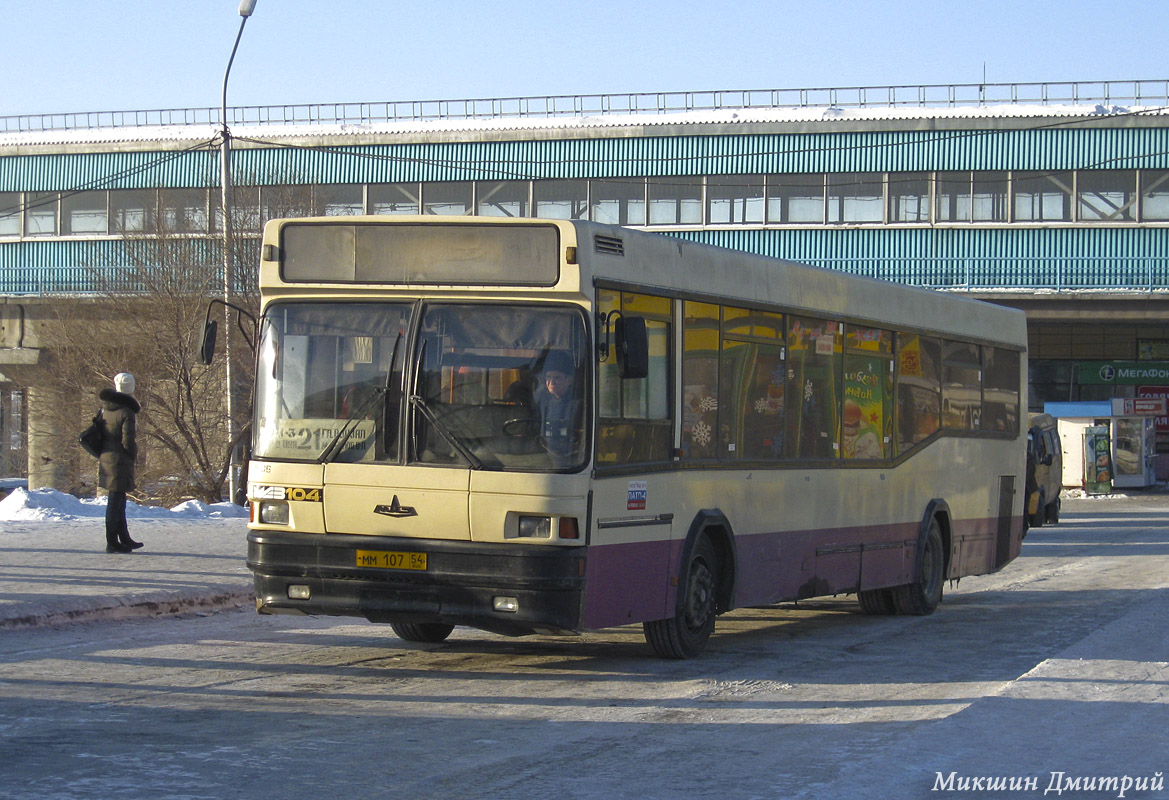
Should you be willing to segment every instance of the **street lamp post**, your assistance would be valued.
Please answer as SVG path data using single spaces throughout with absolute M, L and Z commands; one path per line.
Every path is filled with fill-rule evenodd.
M 223 78 L 221 102 L 221 168 L 220 172 L 223 243 L 223 293 L 225 320 L 224 335 L 226 410 L 228 425 L 228 440 L 230 448 L 228 474 L 229 500 L 240 503 L 239 470 L 237 466 L 237 453 L 236 442 L 238 431 L 235 413 L 235 392 L 233 366 L 233 349 L 231 343 L 231 309 L 235 278 L 233 264 L 233 238 L 231 204 L 230 134 L 227 113 L 227 91 L 230 72 L 246 22 L 254 10 L 257 0 L 241 0 L 239 11 L 241 22 Z

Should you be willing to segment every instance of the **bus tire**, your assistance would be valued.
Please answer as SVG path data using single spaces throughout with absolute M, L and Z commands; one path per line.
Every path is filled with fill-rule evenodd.
M 1059 522 L 1059 519 L 1061 507 L 1061 500 L 1058 496 L 1053 503 L 1046 505 L 1045 512 L 1045 521 L 1049 524 L 1055 524 Z
M 453 631 L 454 625 L 443 623 L 406 623 L 392 622 L 391 627 L 397 636 L 405 641 L 424 643 L 438 643 L 444 641 Z
M 660 658 L 676 659 L 692 658 L 702 652 L 714 628 L 716 611 L 716 594 L 718 570 L 717 557 L 713 546 L 707 536 L 700 534 L 686 566 L 684 586 L 680 593 L 675 617 L 643 623 L 644 637 Z
M 858 591 L 857 595 L 859 604 L 863 613 L 867 615 L 891 615 L 896 613 L 897 607 L 893 589 L 885 588 L 886 589 L 866 590 Z
M 913 582 L 895 588 L 893 592 L 897 609 L 901 614 L 924 615 L 932 614 L 942 599 L 945 569 L 945 553 L 940 524 L 936 516 L 930 518 L 928 529 L 920 541 L 916 572 Z

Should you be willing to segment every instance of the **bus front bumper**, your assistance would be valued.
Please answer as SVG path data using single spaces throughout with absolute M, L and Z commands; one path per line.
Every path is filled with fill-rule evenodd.
M 359 535 L 301 533 L 289 531 L 255 530 L 249 532 L 247 565 L 254 572 L 257 608 L 260 613 L 294 613 L 364 617 L 373 622 L 425 623 L 436 622 L 469 626 L 507 635 L 579 631 L 584 584 L 585 547 L 534 546 Z M 414 565 L 413 569 L 358 566 L 373 560 L 371 553 L 388 562 Z M 425 554 L 425 569 L 420 569 L 417 554 Z

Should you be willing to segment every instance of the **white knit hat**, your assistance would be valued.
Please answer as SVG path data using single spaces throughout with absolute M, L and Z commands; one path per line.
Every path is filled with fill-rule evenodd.
M 114 389 L 120 393 L 132 395 L 134 393 L 136 386 L 135 378 L 132 374 L 125 372 L 117 374 L 114 378 Z

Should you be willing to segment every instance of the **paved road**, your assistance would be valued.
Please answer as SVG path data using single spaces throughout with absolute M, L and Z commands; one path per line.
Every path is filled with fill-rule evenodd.
M 385 628 L 358 621 L 257 616 L 247 608 L 211 613 L 205 608 L 175 615 L 0 630 L 0 793 L 2 798 L 519 798 L 734 798 L 1117 797 L 1118 790 L 1043 794 L 1053 781 L 1144 779 L 1169 772 L 1169 630 L 1169 501 L 1153 498 L 1069 501 L 1061 524 L 1032 531 L 1021 558 L 996 575 L 963 580 L 930 618 L 868 618 L 847 598 L 734 612 L 722 618 L 705 656 L 685 663 L 654 660 L 635 626 L 575 637 L 509 639 L 461 629 L 443 645 L 407 645 Z M 229 560 L 208 559 L 211 586 L 233 585 L 240 575 Z M 1016 790 L 987 791 L 987 779 L 1016 780 Z M 1128 789 L 1125 797 L 1167 797 L 1169 792 Z M 10 567 L 0 573 L 0 596 L 8 598 Z M 15 553 L 5 537 L 0 550 L 6 565 Z M 36 552 L 25 564 L 54 562 Z M 219 534 L 235 543 L 227 523 Z

